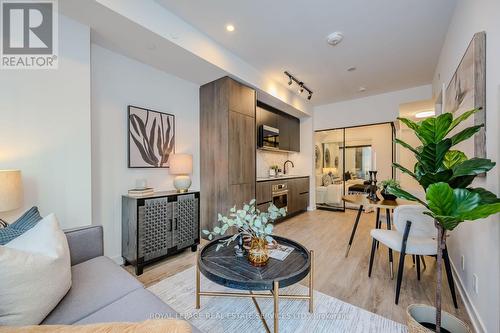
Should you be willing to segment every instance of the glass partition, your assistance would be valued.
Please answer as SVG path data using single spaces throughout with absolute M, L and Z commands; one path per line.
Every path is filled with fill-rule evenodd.
M 323 209 L 342 210 L 346 208 L 341 196 L 347 194 L 364 195 L 369 183 L 369 171 L 378 170 L 378 180 L 391 179 L 393 175 L 392 163 L 394 158 L 394 148 L 393 144 L 394 128 L 392 123 L 379 124 L 317 131 L 315 133 L 315 164 L 316 186 L 316 201 L 317 207 Z M 348 203 L 347 208 L 352 208 Z

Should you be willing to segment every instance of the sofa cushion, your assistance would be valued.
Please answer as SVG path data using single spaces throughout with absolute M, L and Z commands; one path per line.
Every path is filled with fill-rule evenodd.
M 2 228 L 0 228 L 0 245 L 4 245 L 21 235 L 25 232 L 34 227 L 42 218 L 40 215 L 38 208 L 34 206 L 26 212 L 13 223 Z
M 114 302 L 106 306 L 86 317 L 76 322 L 77 325 L 86 324 L 106 322 L 119 322 L 126 321 L 130 322 L 141 321 L 149 319 L 181 319 L 179 314 L 155 295 L 145 289 L 137 289 Z M 194 327 L 193 327 L 193 332 L 201 332 Z
M 104 256 L 100 256 L 74 266 L 72 266 L 72 286 L 70 290 L 57 306 L 45 319 L 41 324 L 72 324 L 121 298 L 125 295 L 137 289 L 143 289 L 142 284 L 110 259 Z
M 191 331 L 190 325 L 186 322 L 181 320 L 148 320 L 143 322 L 135 323 L 122 322 L 118 323 L 105 323 L 86 325 L 56 325 L 12 327 L 0 327 L 0 333 L 16 333 L 20 332 L 27 333 L 190 333 Z
M 57 305 L 70 289 L 72 280 L 71 276 L 70 255 L 66 238 L 54 214 L 50 214 L 25 233 L 14 239 L 4 246 L 0 246 L 0 325 L 30 325 L 39 324 Z

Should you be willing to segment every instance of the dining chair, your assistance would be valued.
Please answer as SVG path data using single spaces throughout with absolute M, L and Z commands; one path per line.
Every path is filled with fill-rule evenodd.
M 398 304 L 404 268 L 405 255 L 416 255 L 417 277 L 420 281 L 420 260 L 425 256 L 433 256 L 437 255 L 437 229 L 435 228 L 434 221 L 430 216 L 423 214 L 426 208 L 419 205 L 403 205 L 395 208 L 394 213 L 393 222 L 394 226 L 393 230 L 377 229 L 372 229 L 370 233 L 372 238 L 372 245 L 369 264 L 368 276 L 371 276 L 373 263 L 376 247 L 381 243 L 391 249 L 400 253 L 397 277 L 396 288 L 395 304 Z M 455 308 L 458 308 L 453 278 L 447 248 L 443 249 L 443 258 L 449 286 Z

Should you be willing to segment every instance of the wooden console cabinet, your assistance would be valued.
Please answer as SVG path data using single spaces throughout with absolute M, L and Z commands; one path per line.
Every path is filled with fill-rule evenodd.
M 134 264 L 136 276 L 142 274 L 144 265 L 173 254 L 189 247 L 195 252 L 200 241 L 199 207 L 200 201 L 199 192 L 178 193 L 172 190 L 171 192 L 158 192 L 152 195 L 138 198 L 126 195 L 122 197 L 122 256 L 127 264 Z

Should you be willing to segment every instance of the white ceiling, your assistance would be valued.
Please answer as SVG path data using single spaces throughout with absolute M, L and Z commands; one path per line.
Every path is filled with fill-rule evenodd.
M 198 1 L 156 0 L 159 4 L 180 17 L 265 74 L 285 84 L 287 80 L 282 72 L 287 69 L 314 90 L 313 104 L 318 105 L 417 86 L 430 83 L 433 75 L 456 0 L 351 0 L 347 1 L 325 0 L 260 0 L 246 1 L 224 0 Z M 329 46 L 325 41 L 327 35 L 335 31 L 344 32 L 345 40 L 336 47 Z M 232 23 L 237 28 L 232 34 L 225 30 L 226 23 Z M 358 68 L 355 72 L 346 72 L 351 65 Z M 360 86 L 366 87 L 366 93 L 358 92 Z

